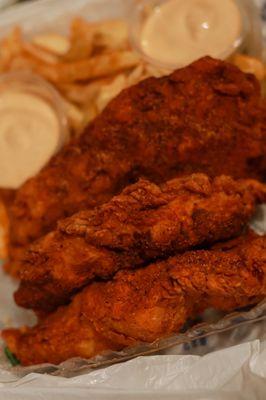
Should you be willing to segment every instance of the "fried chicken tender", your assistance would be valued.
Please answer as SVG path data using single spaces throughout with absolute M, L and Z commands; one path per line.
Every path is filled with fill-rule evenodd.
M 256 303 L 266 296 L 266 236 L 257 236 L 253 232 L 244 237 L 209 250 L 196 250 L 179 255 L 135 271 L 119 271 L 113 280 L 108 282 L 94 283 L 75 296 L 71 304 L 60 308 L 33 328 L 10 329 L 3 332 L 3 337 L 9 348 L 24 365 L 28 365 L 49 362 L 57 364 L 71 357 L 90 358 L 106 350 L 117 350 L 143 342 L 151 342 L 178 332 L 187 319 L 210 307 L 227 312 Z
M 225 176 L 210 178 L 204 174 L 195 174 L 188 177 L 175 179 L 159 186 L 144 179 L 128 187 L 120 194 L 107 203 L 93 210 L 84 211 L 59 222 L 57 229 L 30 246 L 19 266 L 21 284 L 15 295 L 15 299 L 18 305 L 38 311 L 50 311 L 70 300 L 71 295 L 96 278 L 108 279 L 120 269 L 130 269 L 142 266 L 159 257 L 163 258 L 200 245 L 208 245 L 220 240 L 228 239 L 240 233 L 246 225 L 253 214 L 256 203 L 266 202 L 266 186 L 254 180 L 241 180 L 237 181 Z
M 75 212 L 101 204 L 119 192 L 122 187 L 133 182 L 139 177 L 145 177 L 157 183 L 163 182 L 176 176 L 198 172 L 204 172 L 211 176 L 224 174 L 239 178 L 245 177 L 263 179 L 266 175 L 266 106 L 261 97 L 259 84 L 253 75 L 243 73 L 236 67 L 228 63 L 206 57 L 185 68 L 176 71 L 169 76 L 158 79 L 150 78 L 124 91 L 106 107 L 102 114 L 89 125 L 81 137 L 67 146 L 36 176 L 23 185 L 17 194 L 13 205 L 10 210 L 11 228 L 11 257 L 16 246 L 23 246 L 54 228 L 58 219 L 71 215 Z

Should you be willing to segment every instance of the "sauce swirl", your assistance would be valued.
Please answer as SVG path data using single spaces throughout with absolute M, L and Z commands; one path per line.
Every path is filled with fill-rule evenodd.
M 234 47 L 238 46 L 241 41 L 241 36 L 243 29 L 242 16 L 240 11 L 234 0 L 169 0 L 153 8 L 153 9 L 143 24 L 141 34 L 141 43 L 142 51 L 149 57 L 158 60 L 163 63 L 181 66 L 186 65 L 203 56 L 208 55 L 217 58 L 227 58 L 233 51 Z
M 0 93 L 0 187 L 14 189 L 18 188 L 22 184 L 29 178 L 35 175 L 48 161 L 51 157 L 60 147 L 60 127 L 58 118 L 56 113 L 52 106 L 42 98 L 30 93 L 12 90 L 5 90 Z

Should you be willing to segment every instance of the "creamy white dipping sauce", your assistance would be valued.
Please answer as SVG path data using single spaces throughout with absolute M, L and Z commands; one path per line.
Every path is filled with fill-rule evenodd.
M 242 16 L 240 11 L 234 0 L 169 0 L 153 8 L 153 9 L 143 24 L 141 34 L 141 43 L 142 51 L 148 56 L 163 63 L 174 64 L 181 66 L 188 64 L 201 57 L 207 55 L 218 58 L 225 58 L 231 54 L 235 45 L 239 44 L 241 40 L 241 34 L 243 29 Z
M 7 90 L 0 93 L 0 187 L 16 189 L 28 179 L 36 174 L 48 161 L 51 157 L 58 149 L 60 145 L 60 127 L 58 118 L 56 113 L 52 106 L 42 98 L 30 93 L 12 90 Z

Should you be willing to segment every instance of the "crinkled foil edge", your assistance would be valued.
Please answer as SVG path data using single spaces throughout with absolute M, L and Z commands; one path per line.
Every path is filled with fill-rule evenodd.
M 19 378 L 31 373 L 44 373 L 56 376 L 69 377 L 87 373 L 93 370 L 109 366 L 113 364 L 126 361 L 139 356 L 151 355 L 163 350 L 165 350 L 177 345 L 188 343 L 237 328 L 244 325 L 255 323 L 259 321 L 266 320 L 266 299 L 256 306 L 245 312 L 235 312 L 227 315 L 215 323 L 202 323 L 194 326 L 183 333 L 175 334 L 169 337 L 158 340 L 152 343 L 141 343 L 133 347 L 126 348 L 122 351 L 109 351 L 103 354 L 90 359 L 74 358 L 68 360 L 58 365 L 48 364 L 44 364 L 27 367 L 18 366 L 9 369 L 11 373 Z

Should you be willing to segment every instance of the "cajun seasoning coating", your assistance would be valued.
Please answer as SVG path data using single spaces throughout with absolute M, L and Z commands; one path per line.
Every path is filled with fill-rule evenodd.
M 18 190 L 16 198 L 9 209 L 10 225 L 10 262 L 7 266 L 8 271 L 17 276 L 16 265 L 13 260 L 19 259 L 23 251 L 23 247 L 33 240 L 50 231 L 51 227 L 55 225 L 58 219 L 72 214 L 86 206 L 92 208 L 107 201 L 127 184 L 128 161 L 120 160 L 113 153 L 95 149 L 88 150 L 86 146 L 81 147 L 74 143 L 65 148 L 58 156 L 54 157 L 47 168 L 40 175 L 40 179 L 34 178 L 22 187 L 22 198 Z
M 256 203 L 266 201 L 266 186 L 254 180 L 241 180 L 237 181 L 225 176 L 210 178 L 203 174 L 195 174 L 188 177 L 171 180 L 160 187 L 146 180 L 141 180 L 137 183 L 128 187 L 120 194 L 107 203 L 93 210 L 80 212 L 58 223 L 57 230 L 48 234 L 31 246 L 18 266 L 20 273 L 21 284 L 15 295 L 15 299 L 18 305 L 38 311 L 50 311 L 70 300 L 71 295 L 96 278 L 108 279 L 121 269 L 133 269 L 144 265 L 157 258 L 162 258 L 202 245 L 208 245 L 220 240 L 228 239 L 240 233 L 246 225 L 253 214 Z
M 11 227 L 11 247 L 24 245 L 54 228 L 57 220 L 78 211 L 107 201 L 124 186 L 142 175 L 157 183 L 164 181 L 178 175 L 188 174 L 192 172 L 204 172 L 212 176 L 224 174 L 238 178 L 243 177 L 263 179 L 266 174 L 266 107 L 260 95 L 259 84 L 253 75 L 243 73 L 231 64 L 206 57 L 185 68 L 176 71 L 169 76 L 158 79 L 150 78 L 124 91 L 108 105 L 101 115 L 88 127 L 80 138 L 66 147 L 35 177 L 31 179 L 18 191 L 14 204 L 10 209 Z
M 250 232 L 247 236 L 231 243 L 223 244 L 214 249 L 191 251 L 135 271 L 119 271 L 113 280 L 105 283 L 94 283 L 75 296 L 71 304 L 60 308 L 33 328 L 11 329 L 3 332 L 3 336 L 9 348 L 24 365 L 28 365 L 46 362 L 59 363 L 71 357 L 81 356 L 87 358 L 95 356 L 105 350 L 118 350 L 142 341 L 148 342 L 177 333 L 189 317 L 193 317 L 197 313 L 211 307 L 224 311 L 229 311 L 258 302 L 266 296 L 266 236 L 258 236 Z

